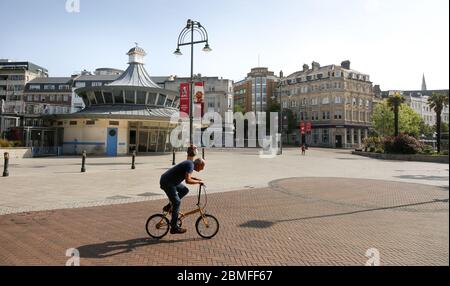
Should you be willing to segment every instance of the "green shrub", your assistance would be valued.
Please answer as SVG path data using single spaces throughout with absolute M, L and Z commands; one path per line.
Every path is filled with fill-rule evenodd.
M 422 149 L 422 153 L 425 154 L 430 155 L 434 153 L 434 150 L 432 146 L 428 145 L 424 145 Z
M 449 155 L 449 151 L 447 150 L 445 150 L 440 153 L 443 155 L 447 155 L 448 156 Z
M 375 149 L 375 153 L 379 153 L 380 154 L 384 153 L 384 150 L 380 148 L 376 148 L 378 149 Z
M 386 153 L 397 154 L 416 154 L 422 151 L 424 145 L 414 137 L 402 133 L 395 137 L 391 137 L 385 138 L 384 143 L 384 149 Z
M 375 152 L 376 148 L 373 146 L 372 145 L 369 149 L 369 152 L 373 152 L 371 153 Z

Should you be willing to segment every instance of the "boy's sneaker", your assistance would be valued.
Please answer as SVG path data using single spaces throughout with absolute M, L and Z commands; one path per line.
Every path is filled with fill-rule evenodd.
M 183 228 L 179 227 L 175 228 L 171 228 L 170 231 L 171 234 L 181 234 L 186 232 L 187 230 Z

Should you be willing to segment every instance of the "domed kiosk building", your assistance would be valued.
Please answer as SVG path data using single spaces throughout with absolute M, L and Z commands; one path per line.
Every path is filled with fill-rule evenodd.
M 169 139 L 171 130 L 176 127 L 176 124 L 170 124 L 170 117 L 178 111 L 179 101 L 179 96 L 177 92 L 162 88 L 152 81 L 144 66 L 145 51 L 137 46 L 129 50 L 127 54 L 129 58 L 128 67 L 117 79 L 112 82 L 100 85 L 82 87 L 75 89 L 75 93 L 81 97 L 86 107 L 77 113 L 54 115 L 52 119 L 54 126 L 63 131 L 59 133 L 58 143 L 63 146 L 63 154 L 81 154 L 85 149 L 88 154 L 106 155 L 111 156 L 128 154 L 135 150 L 139 153 L 166 152 L 172 151 Z

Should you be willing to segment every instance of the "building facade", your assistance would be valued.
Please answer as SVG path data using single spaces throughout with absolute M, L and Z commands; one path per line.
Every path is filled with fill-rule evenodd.
M 27 61 L 20 62 L 8 60 L 0 60 L 0 137 L 5 136 L 5 132 L 12 128 L 23 125 L 23 120 L 25 112 L 25 102 L 23 96 L 26 84 L 37 77 L 48 77 L 48 71 L 44 68 Z
M 84 74 L 74 79 L 75 92 L 83 101 L 86 107 L 79 112 L 68 114 L 58 114 L 46 116 L 46 120 L 52 124 L 53 128 L 63 131 L 61 136 L 59 131 L 54 139 L 56 145 L 63 147 L 62 154 L 81 154 L 84 150 L 89 154 L 107 155 L 109 156 L 124 155 L 134 151 L 140 153 L 163 152 L 171 151 L 170 139 L 170 132 L 177 124 L 170 124 L 170 118 L 178 109 L 179 100 L 178 92 L 162 88 L 152 80 L 144 67 L 144 61 L 145 51 L 141 48 L 136 46 L 127 53 L 129 57 L 128 67 L 122 74 Z
M 428 102 L 428 98 L 434 93 L 440 93 L 449 94 L 449 89 L 445 90 L 410 90 L 406 91 L 398 90 L 383 91 L 383 97 L 386 98 L 398 92 L 405 98 L 405 103 L 409 106 L 416 112 L 420 115 L 425 124 L 432 126 L 436 125 L 436 114 L 434 110 L 430 106 Z M 443 109 L 441 116 L 442 122 L 449 123 L 449 108 L 448 106 Z M 425 85 L 424 81 L 422 85 Z
M 302 69 L 282 79 L 280 92 L 275 94 L 281 98 L 283 110 L 291 109 L 297 125 L 311 126 L 311 131 L 305 129 L 302 135 L 299 127 L 291 134 L 283 135 L 283 141 L 296 144 L 305 144 L 312 146 L 339 148 L 356 148 L 361 146 L 364 138 L 368 137 L 368 133 L 371 126 L 371 118 L 374 96 L 373 87 L 369 75 L 361 73 L 350 68 L 350 61 L 344 61 L 339 65 L 320 66 L 318 62 L 313 62 L 311 68 L 305 64 Z M 286 130 L 286 124 L 283 120 L 283 129 Z
M 273 96 L 279 79 L 274 74 L 274 72 L 270 71 L 265 67 L 255 67 L 257 68 L 252 68 L 245 79 L 237 82 L 233 84 L 234 100 L 234 104 L 240 108 L 244 112 L 254 111 L 257 112 L 263 112 L 267 110 L 268 104 Z

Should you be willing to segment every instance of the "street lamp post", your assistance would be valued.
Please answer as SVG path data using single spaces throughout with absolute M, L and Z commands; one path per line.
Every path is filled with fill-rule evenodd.
M 282 147 L 283 127 L 283 107 L 281 98 L 282 94 L 281 93 L 281 79 L 280 77 L 280 81 L 278 85 L 279 89 L 279 93 L 280 107 L 280 117 L 281 121 L 280 128 L 280 156 L 282 153 Z
M 191 47 L 191 57 L 190 80 L 189 108 L 190 136 L 190 145 L 193 145 L 193 83 L 193 53 L 195 44 L 206 43 L 202 51 L 208 52 L 212 50 L 209 46 L 208 39 L 208 35 L 206 30 L 199 22 L 188 19 L 186 27 L 181 31 L 178 38 L 177 47 L 174 54 L 178 56 L 182 55 L 180 48 L 181 46 L 190 45 Z M 200 40 L 194 41 L 194 31 L 200 35 Z M 186 39 L 190 33 L 190 40 Z

